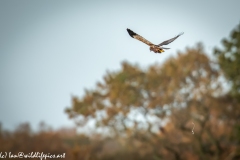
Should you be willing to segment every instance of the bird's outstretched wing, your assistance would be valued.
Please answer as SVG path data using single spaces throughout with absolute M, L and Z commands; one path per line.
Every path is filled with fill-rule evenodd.
M 171 48 L 160 47 L 163 49 L 169 49 Z
M 132 31 L 133 30 L 127 29 L 128 32 L 131 37 L 143 42 L 144 43 L 150 46 L 153 45 L 153 44 L 141 36 Z
M 183 34 L 185 33 L 183 32 L 179 34 L 173 38 L 172 38 L 168 40 L 164 41 L 157 46 L 159 46 L 166 45 L 172 42 L 176 39 Z

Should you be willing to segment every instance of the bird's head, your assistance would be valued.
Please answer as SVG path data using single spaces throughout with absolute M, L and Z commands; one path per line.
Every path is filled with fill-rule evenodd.
M 148 49 L 151 51 L 149 52 L 154 51 L 154 47 L 152 46 Z

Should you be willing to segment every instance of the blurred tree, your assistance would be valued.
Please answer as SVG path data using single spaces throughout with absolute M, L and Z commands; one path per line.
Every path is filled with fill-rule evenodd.
M 240 146 L 239 148 L 240 142 L 240 114 L 239 110 L 240 110 L 239 106 L 240 100 L 240 24 L 233 29 L 233 30 L 230 34 L 230 38 L 224 38 L 222 41 L 223 47 L 222 49 L 216 48 L 215 48 L 214 52 L 218 58 L 218 61 L 220 66 L 223 71 L 226 78 L 230 82 L 231 86 L 231 91 L 230 89 L 229 96 L 231 97 L 227 98 L 232 102 L 231 108 L 233 111 L 231 116 L 233 129 L 232 130 L 231 139 L 234 140 L 237 145 L 236 150 L 238 150 L 238 154 L 235 155 L 236 159 L 240 159 Z
M 143 70 L 136 65 L 132 65 L 126 62 L 123 62 L 121 71 L 109 73 L 109 72 L 104 77 L 104 83 L 98 83 L 95 90 L 86 90 L 84 97 L 80 99 L 76 97 L 72 97 L 72 107 L 66 109 L 66 111 L 70 117 L 74 119 L 79 125 L 85 125 L 89 120 L 94 119 L 97 121 L 97 126 L 104 127 L 108 127 L 112 133 L 124 135 L 126 133 L 131 135 L 131 129 L 137 130 L 138 129 L 142 130 L 143 129 L 153 132 L 154 128 L 153 124 L 162 120 L 169 114 L 172 109 L 186 106 L 186 102 L 192 99 L 200 99 L 202 98 L 199 93 L 219 94 L 221 90 L 218 80 L 218 72 L 211 67 L 207 58 L 203 53 L 201 46 L 200 44 L 196 50 L 188 50 L 186 54 L 181 54 L 176 58 L 171 58 L 161 66 L 157 65 L 150 66 L 147 70 Z
M 232 126 L 237 123 L 236 119 L 239 114 L 235 109 L 239 109 L 239 104 L 233 101 L 231 97 L 223 95 L 223 90 L 220 79 L 219 70 L 210 61 L 204 52 L 201 44 L 198 44 L 197 48 L 193 49 L 187 49 L 186 53 L 179 53 L 177 57 L 168 59 L 164 64 L 160 65 L 155 64 L 144 70 L 138 66 L 123 62 L 121 70 L 116 72 L 108 72 L 104 77 L 104 82 L 99 82 L 94 90 L 86 90 L 85 94 L 82 98 L 72 97 L 72 106 L 66 109 L 66 113 L 81 126 L 93 119 L 97 122 L 97 127 L 102 127 L 103 131 L 108 131 L 122 142 L 124 138 L 129 139 L 121 144 L 131 152 L 138 151 L 138 156 L 150 159 L 223 159 L 227 157 L 236 157 L 236 145 L 233 139 L 231 139 Z M 194 136 L 192 135 L 192 122 L 195 126 Z M 160 125 L 161 122 L 165 122 L 165 125 Z
M 231 33 L 229 38 L 224 38 L 222 41 L 223 47 L 222 49 L 216 48 L 215 47 L 214 53 L 217 55 L 220 66 L 224 72 L 225 76 L 232 84 L 231 95 L 235 97 L 236 97 L 236 99 L 240 100 L 240 23 Z

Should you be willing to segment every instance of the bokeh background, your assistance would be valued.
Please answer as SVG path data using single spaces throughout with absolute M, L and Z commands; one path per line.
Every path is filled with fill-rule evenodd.
M 77 127 L 73 119 L 69 119 L 70 114 L 65 112 L 66 108 L 74 107 L 74 97 L 82 97 L 86 94 L 85 89 L 95 90 L 96 82 L 104 82 L 103 77 L 106 73 L 121 70 L 125 62 L 131 64 L 137 64 L 145 69 L 154 64 L 163 65 L 169 57 L 176 57 L 178 52 L 184 52 L 187 48 L 196 46 L 198 42 L 202 42 L 205 54 L 216 64 L 218 58 L 214 54 L 214 47 L 223 48 L 221 41 L 224 37 L 228 37 L 230 33 L 240 22 L 239 0 L 223 1 L 212 0 L 208 1 L 165 1 L 159 0 L 141 1 L 110 1 L 106 0 L 98 1 L 94 0 L 84 1 L 43 0 L 39 1 L 21 0 L 0 0 L 0 120 L 3 129 L 13 131 L 22 123 L 28 123 L 35 132 L 43 126 L 43 122 L 47 123 L 51 128 L 56 130 L 63 127 Z M 185 34 L 169 45 L 170 49 L 160 55 L 149 51 L 148 46 L 130 37 L 127 32 L 128 27 L 152 42 L 157 44 L 182 32 Z M 82 131 L 94 130 L 96 128 L 92 125 L 78 127 Z M 225 85 L 225 90 L 231 87 L 231 83 Z

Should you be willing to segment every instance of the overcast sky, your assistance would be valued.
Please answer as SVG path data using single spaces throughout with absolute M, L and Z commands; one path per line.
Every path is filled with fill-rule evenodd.
M 71 106 L 71 96 L 75 95 L 81 97 L 84 93 L 84 88 L 94 88 L 97 81 L 101 81 L 106 70 L 113 71 L 120 69 L 121 62 L 126 60 L 132 63 L 136 63 L 145 68 L 151 64 L 163 62 L 167 57 L 175 55 L 177 51 L 184 51 L 186 47 L 193 47 L 198 42 L 202 42 L 210 55 L 214 46 L 220 46 L 221 39 L 229 36 L 230 31 L 240 22 L 240 0 L 204 0 L 200 1 L 180 0 L 173 0 L 169 1 L 163 0 L 128 1 L 122 0 L 118 1 L 94 0 L 85 1 L 41 0 L 0 0 L 0 7 L 0 121 L 5 129 L 13 129 L 21 122 L 30 122 L 33 128 L 37 128 L 39 122 L 44 121 L 55 129 L 64 126 L 74 126 L 72 122 L 64 112 L 65 107 Z M 149 47 L 142 43 L 131 38 L 125 28 L 131 29 L 154 43 L 159 43 L 176 35 L 181 32 L 185 34 L 169 45 L 171 49 L 160 55 L 149 51 Z

